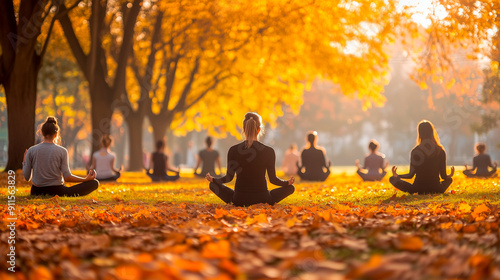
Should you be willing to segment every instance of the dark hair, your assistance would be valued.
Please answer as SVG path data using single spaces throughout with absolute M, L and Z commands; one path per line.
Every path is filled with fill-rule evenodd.
M 368 147 L 371 151 L 375 151 L 379 146 L 379 143 L 377 141 L 373 139 L 374 140 L 371 140 Z
M 40 129 L 41 132 L 43 137 L 46 138 L 54 137 L 56 143 L 61 142 L 59 141 L 60 139 L 59 134 L 60 128 L 57 123 L 57 119 L 53 116 L 49 116 L 43 124 Z
M 316 131 L 312 131 L 308 133 L 307 138 L 308 143 L 309 141 L 310 147 L 314 147 L 315 145 L 315 143 L 317 139 L 317 133 Z
M 163 148 L 165 147 L 165 141 L 163 140 L 158 140 L 156 143 L 156 147 L 157 151 L 158 151 Z
M 486 145 L 483 143 L 477 143 L 475 147 L 476 151 L 480 154 L 484 153 L 486 149 Z
M 104 135 L 103 136 L 101 140 L 101 145 L 105 148 L 109 148 L 113 140 L 112 139 L 110 135 L 106 134 Z
M 213 143 L 212 137 L 208 136 L 207 136 L 205 140 L 205 142 L 207 146 L 207 147 L 211 147 Z
M 439 137 L 433 125 L 430 121 L 424 120 L 422 120 L 418 125 L 417 131 L 418 129 L 417 145 L 421 144 L 423 140 L 429 140 L 444 150 L 444 148 L 440 142 Z
M 243 129 L 247 142 L 247 148 L 251 146 L 254 138 L 259 136 L 262 132 L 262 119 L 260 115 L 254 112 L 249 112 L 245 114 L 245 117 L 243 123 Z M 260 127 L 261 131 L 259 133 L 259 129 Z

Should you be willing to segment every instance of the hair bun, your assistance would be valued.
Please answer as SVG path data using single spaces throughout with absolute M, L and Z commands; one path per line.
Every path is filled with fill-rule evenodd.
M 47 118 L 46 123 L 58 124 L 57 123 L 57 121 L 55 117 L 50 116 L 48 117 Z

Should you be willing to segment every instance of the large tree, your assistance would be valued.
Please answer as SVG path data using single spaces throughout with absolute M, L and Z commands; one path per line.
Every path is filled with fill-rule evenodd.
M 208 129 L 212 134 L 229 132 L 238 136 L 241 116 L 248 110 L 256 110 L 268 121 L 273 122 L 281 113 L 281 106 L 287 102 L 296 113 L 302 102 L 302 94 L 305 86 L 318 77 L 331 80 L 338 84 L 345 94 L 356 95 L 368 106 L 372 102 L 384 102 L 382 94 L 388 59 L 382 46 L 393 39 L 393 27 L 399 20 L 393 1 L 358 1 L 358 5 L 352 5 L 347 1 L 250 1 L 230 2 L 213 0 L 200 2 L 184 1 L 167 1 L 151 6 L 140 15 L 135 35 L 134 51 L 130 64 L 130 77 L 127 81 L 127 94 L 123 100 L 123 113 L 131 130 L 130 143 L 141 143 L 140 133 L 145 115 L 150 119 L 155 139 L 161 139 L 170 127 L 181 133 L 196 129 Z M 140 145 L 130 145 L 131 158 L 140 156 Z
M 131 51 L 137 17 L 141 8 L 142 0 L 124 1 L 110 1 L 88 0 L 82 2 L 77 9 L 58 18 L 69 46 L 88 84 L 91 103 L 92 147 L 92 153 L 99 149 L 100 139 L 104 133 L 109 135 L 112 115 L 118 105 L 119 98 L 123 93 L 125 88 L 126 68 Z M 107 53 L 109 39 L 111 31 L 120 33 L 120 44 L 118 48 L 117 63 L 111 67 L 108 62 Z M 60 10 L 66 10 L 65 5 Z
M 414 79 L 425 88 L 431 84 L 441 84 L 441 91 L 447 91 L 456 83 L 461 83 L 460 79 L 470 80 L 469 75 L 461 75 L 464 64 L 479 63 L 486 57 L 492 62 L 491 71 L 487 70 L 484 76 L 486 90 L 496 83 L 494 76 L 490 74 L 495 72 L 499 36 L 497 31 L 500 27 L 500 2 L 487 0 L 471 0 L 467 1 L 445 0 L 432 0 L 432 9 L 428 14 L 428 25 L 425 29 L 426 43 L 421 46 L 422 50 L 416 60 L 418 67 Z M 472 95 L 478 93 L 471 91 Z
M 4 0 L 0 6 L 0 83 L 4 88 L 6 97 L 8 117 L 8 138 L 9 144 L 6 170 L 21 168 L 24 150 L 33 145 L 35 141 L 35 110 L 37 95 L 37 86 L 38 74 L 42 64 L 43 57 L 46 52 L 54 22 L 61 13 L 59 6 L 65 1 L 33 0 L 24 0 L 20 1 Z

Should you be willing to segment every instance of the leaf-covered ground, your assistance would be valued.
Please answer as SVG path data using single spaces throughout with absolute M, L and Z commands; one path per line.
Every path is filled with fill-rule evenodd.
M 152 183 L 141 173 L 127 173 L 116 183 L 101 184 L 99 190 L 88 196 L 77 198 L 29 198 L 29 185 L 17 175 L 16 223 L 16 273 L 9 272 L 5 258 L 9 248 L 7 242 L 10 233 L 7 227 L 9 214 L 5 198 L 0 206 L 3 222 L 0 226 L 1 278 L 6 279 L 441 279 L 500 279 L 500 179 L 468 179 L 459 174 L 445 195 L 410 195 L 395 190 L 388 182 L 364 183 L 357 176 L 336 173 L 323 183 L 296 182 L 296 193 L 276 206 L 260 205 L 244 208 L 223 205 L 208 189 L 206 181 L 193 178 L 184 178 L 174 183 Z M 6 177 L 2 174 L 0 194 L 7 198 Z

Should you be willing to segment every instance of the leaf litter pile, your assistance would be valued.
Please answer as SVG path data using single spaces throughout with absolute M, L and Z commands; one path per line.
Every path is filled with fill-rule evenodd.
M 19 181 L 16 202 L 16 273 L 9 272 L 5 260 L 0 263 L 0 279 L 444 279 L 500 279 L 500 213 L 499 200 L 500 178 L 485 180 L 458 177 L 445 195 L 411 195 L 397 191 L 386 181 L 374 183 L 364 183 L 354 176 L 342 174 L 331 176 L 325 183 L 296 182 L 296 193 L 276 206 L 256 205 L 246 208 L 222 204 L 208 189 L 204 181 L 186 177 L 175 183 L 152 184 L 135 173 L 125 174 L 124 179 L 132 183 L 116 183 L 102 184 L 97 192 L 78 198 L 29 198 L 29 184 Z M 8 207 L 2 203 L 0 210 L 3 220 L 1 226 L 0 252 L 8 252 Z M 6 198 L 8 188 L 1 188 L 0 193 Z

